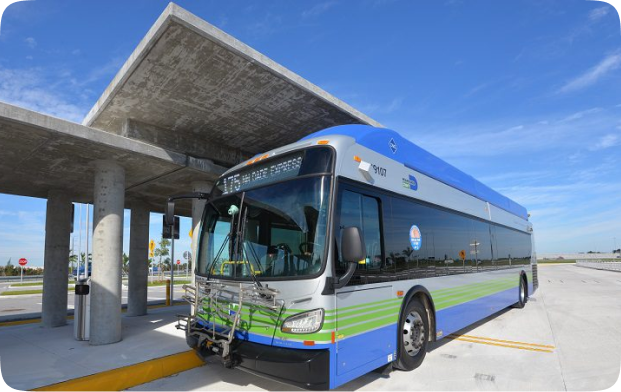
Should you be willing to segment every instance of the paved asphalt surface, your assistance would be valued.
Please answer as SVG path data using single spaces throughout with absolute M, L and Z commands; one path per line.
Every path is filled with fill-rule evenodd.
M 621 360 L 621 273 L 588 269 L 570 265 L 543 265 L 539 267 L 540 288 L 531 298 L 524 309 L 507 309 L 459 333 L 458 339 L 444 339 L 431 345 L 430 351 L 421 367 L 411 372 L 393 371 L 386 376 L 374 371 L 343 386 L 339 390 L 601 390 L 612 386 L 619 378 Z M 295 387 L 258 377 L 237 369 L 227 370 L 214 358 L 210 358 L 208 365 L 136 387 L 135 390 L 291 390 Z

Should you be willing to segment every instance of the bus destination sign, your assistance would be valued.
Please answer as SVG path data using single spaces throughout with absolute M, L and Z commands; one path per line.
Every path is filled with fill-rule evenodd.
M 248 169 L 226 177 L 222 178 L 219 182 L 218 186 L 224 195 L 239 192 L 265 184 L 275 182 L 294 177 L 298 175 L 302 164 L 304 152 L 300 152 L 292 156 L 290 155 L 284 158 L 274 159 L 264 163 L 253 165 Z

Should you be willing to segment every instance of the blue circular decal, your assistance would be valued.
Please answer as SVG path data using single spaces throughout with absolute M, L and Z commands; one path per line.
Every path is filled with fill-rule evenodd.
M 422 242 L 422 237 L 421 233 L 419 229 L 416 225 L 413 225 L 410 230 L 409 237 L 410 235 L 410 241 L 412 248 L 416 251 L 420 250 Z

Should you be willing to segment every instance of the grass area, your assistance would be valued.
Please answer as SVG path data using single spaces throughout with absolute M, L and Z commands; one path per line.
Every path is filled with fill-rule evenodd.
M 11 286 L 14 287 L 23 287 L 42 286 L 43 284 L 43 282 L 29 282 L 25 283 L 12 283 Z M 74 282 L 76 281 L 70 281 L 67 283 L 71 285 L 76 283 Z
M 13 296 L 17 295 L 36 294 L 42 294 L 44 290 L 40 289 L 35 289 L 31 290 L 21 290 L 5 291 L 1 293 L 0 292 L 0 296 Z M 74 288 L 68 288 L 68 292 L 74 290 Z
M 166 285 L 166 281 L 154 281 L 148 283 L 148 286 L 164 286 Z M 175 285 L 185 284 L 189 284 L 192 282 L 189 280 L 179 280 L 175 279 L 174 282 Z
M 558 260 L 556 259 L 549 259 L 547 260 L 537 260 L 538 265 L 539 264 L 554 263 L 575 263 L 576 261 L 577 260 L 563 259 Z
M 42 286 L 43 284 L 43 282 L 31 282 L 27 283 L 17 283 L 11 284 L 11 286 L 15 287 L 19 287 L 38 286 Z

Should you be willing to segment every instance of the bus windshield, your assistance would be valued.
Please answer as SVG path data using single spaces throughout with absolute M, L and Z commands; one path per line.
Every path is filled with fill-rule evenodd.
M 197 271 L 199 275 L 217 278 L 248 279 L 254 275 L 258 280 L 277 278 L 282 279 L 316 275 L 321 269 L 324 262 L 327 230 L 327 211 L 329 203 L 330 175 L 296 178 L 259 188 L 220 197 L 207 204 L 202 226 Z

